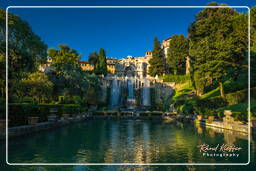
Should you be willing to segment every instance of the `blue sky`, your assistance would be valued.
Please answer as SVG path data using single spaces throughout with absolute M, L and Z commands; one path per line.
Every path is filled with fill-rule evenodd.
M 189 26 L 194 20 L 195 15 L 200 9 L 87 9 L 30 9 L 10 9 L 9 11 L 14 13 L 29 22 L 34 32 L 47 44 L 49 48 L 57 48 L 58 44 L 66 44 L 75 49 L 81 54 L 83 60 L 87 60 L 88 54 L 100 48 L 105 48 L 108 57 L 122 58 L 128 55 L 137 56 L 143 56 L 146 50 L 151 50 L 153 45 L 153 40 L 156 35 L 160 41 L 175 34 L 183 34 L 187 37 L 187 30 Z M 211 1 L 196 0 L 191 0 L 175 2 L 173 1 L 154 1 L 150 0 L 124 1 L 118 2 L 112 0 L 108 1 L 78 1 L 64 0 L 60 1 L 54 0 L 25 0 L 21 1 L 7 0 L 1 4 L 2 9 L 10 5 L 182 5 L 205 5 Z M 239 0 L 235 1 L 216 1 L 232 5 L 240 5 L 253 6 L 252 1 Z

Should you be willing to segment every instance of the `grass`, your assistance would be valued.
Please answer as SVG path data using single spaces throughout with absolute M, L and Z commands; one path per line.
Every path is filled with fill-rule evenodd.
M 174 103 L 177 99 L 185 98 L 185 97 L 190 95 L 193 90 L 193 86 L 192 86 L 191 82 L 188 83 L 178 84 L 175 86 L 175 90 L 174 95 L 168 98 L 163 105 L 164 109 L 166 110 L 168 109 L 170 104 Z
M 213 97 L 220 96 L 220 94 L 219 87 L 216 88 L 204 94 L 199 98 L 203 99 L 212 98 Z
M 238 81 L 234 82 L 233 80 L 233 82 L 229 80 L 228 80 L 224 82 L 224 89 L 226 94 L 235 92 L 240 90 L 248 88 L 247 87 L 247 86 L 246 82 L 240 81 L 242 82 Z M 220 96 L 220 92 L 219 88 L 217 84 L 213 84 L 215 85 L 212 85 L 206 88 L 206 90 L 207 92 L 200 97 L 200 99 L 204 99 Z
M 192 87 L 191 81 L 186 81 L 188 82 L 176 84 L 175 89 L 175 94 L 166 101 L 163 105 L 165 110 L 169 109 L 170 104 L 172 104 L 176 103 L 176 105 L 178 105 L 176 109 L 181 109 L 181 111 L 185 111 L 181 108 L 185 108 L 184 107 L 188 109 L 192 108 L 193 111 L 194 105 L 197 100 L 204 100 L 209 99 L 215 97 L 219 97 L 220 95 L 220 91 L 217 82 L 213 83 L 213 84 L 206 87 L 205 90 L 206 91 L 203 95 L 199 97 L 194 94 L 193 91 L 195 91 L 193 85 Z M 242 90 L 247 88 L 246 82 L 244 80 L 234 81 L 233 81 L 229 79 L 224 82 L 224 89 L 226 94 L 232 93 L 238 91 L 238 90 Z M 223 113 L 224 110 L 231 110 L 235 112 L 240 112 L 244 113 L 246 112 L 248 107 L 248 103 L 246 102 L 242 102 L 244 103 L 240 103 L 214 109 L 215 110 L 219 112 Z M 252 111 L 256 116 L 256 101 L 252 101 L 251 106 Z M 184 104 L 180 103 L 184 100 Z

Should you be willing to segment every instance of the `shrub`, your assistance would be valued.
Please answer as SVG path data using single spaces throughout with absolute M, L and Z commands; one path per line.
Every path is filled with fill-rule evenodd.
M 232 105 L 247 101 L 248 99 L 248 90 L 240 90 L 242 91 L 237 91 L 234 93 L 232 93 L 226 94 L 226 99 L 229 105 Z
M 194 102 L 195 101 L 191 100 L 180 99 L 175 102 L 174 106 L 177 111 L 177 112 L 185 114 L 191 114 L 193 113 L 195 109 L 194 108 Z
M 47 120 L 47 116 L 52 113 L 50 113 L 50 109 L 53 108 L 58 112 L 54 113 L 60 117 L 63 113 L 73 114 L 77 114 L 86 110 L 87 109 L 77 104 L 38 104 L 40 105 L 32 104 L 18 104 L 12 103 L 14 104 L 9 104 L 8 109 L 8 118 L 10 121 L 10 126 L 24 125 L 27 124 L 27 118 L 30 116 L 35 116 L 39 117 L 39 122 L 42 122 Z
M 232 112 L 232 115 L 236 121 L 242 121 L 247 122 L 248 120 L 248 114 L 246 111 L 245 113 L 239 112 Z
M 34 101 L 35 100 L 31 97 L 27 97 L 27 96 L 23 98 L 22 97 L 22 102 L 25 103 L 33 103 Z
M 240 103 L 245 102 L 248 100 L 248 89 L 244 89 L 244 90 L 237 91 L 233 93 L 226 94 L 226 99 L 229 105 L 232 105 Z M 251 96 L 251 100 L 253 100 L 256 98 L 252 95 L 256 93 L 256 87 L 254 87 L 250 89 Z
M 215 97 L 207 99 L 200 99 L 196 100 L 195 105 L 196 112 L 200 113 L 204 113 L 208 110 L 213 110 L 227 105 L 227 102 L 222 98 L 218 96 L 219 97 Z

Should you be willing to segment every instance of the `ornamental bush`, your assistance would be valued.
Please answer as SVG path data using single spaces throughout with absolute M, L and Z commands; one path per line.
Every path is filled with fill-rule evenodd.
M 27 125 L 27 118 L 31 116 L 35 117 L 39 117 L 39 122 L 47 121 L 47 116 L 50 114 L 54 114 L 49 111 L 52 109 L 56 109 L 56 112 L 54 112 L 59 118 L 63 114 L 78 114 L 86 110 L 87 109 L 77 104 L 37 104 L 39 105 L 33 104 L 17 104 L 13 103 L 8 105 L 8 112 L 9 126 Z
M 237 91 L 233 93 L 226 94 L 226 99 L 229 105 L 232 105 L 240 103 L 245 102 L 248 100 L 248 89 L 244 89 L 244 90 Z M 251 100 L 255 99 L 256 98 L 252 95 L 256 93 L 256 87 L 250 89 L 251 93 L 250 91 L 251 95 Z
M 247 122 L 248 120 L 248 112 L 232 112 L 232 118 L 233 116 L 235 120 L 238 121 L 242 121 Z
M 208 110 L 213 110 L 218 108 L 223 107 L 227 105 L 227 103 L 224 99 L 219 96 L 215 97 L 207 99 L 200 99 L 196 100 L 195 105 L 195 109 L 197 113 L 201 113 L 203 114 Z

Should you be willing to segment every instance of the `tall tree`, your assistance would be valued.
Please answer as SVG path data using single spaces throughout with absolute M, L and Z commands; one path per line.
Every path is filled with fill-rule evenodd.
M 170 43 L 170 47 L 168 49 L 167 59 L 167 63 L 169 66 L 174 75 L 180 74 L 184 74 L 186 66 L 186 58 L 188 55 L 189 46 L 189 42 L 187 38 L 183 35 L 176 35 L 175 33 L 175 35 L 171 37 Z
M 251 26 L 250 31 L 251 29 L 251 53 L 250 51 L 251 57 L 251 64 L 250 68 L 251 72 L 251 87 L 256 86 L 256 6 L 255 6 L 251 8 L 250 12 L 251 18 L 250 16 L 251 21 L 250 26 Z M 251 94 L 254 96 L 256 96 L 255 94 Z
M 36 71 L 39 65 L 46 62 L 47 52 L 47 47 L 41 39 L 32 30 L 28 23 L 17 16 L 12 14 L 13 13 L 8 13 L 8 70 L 9 88 L 10 94 L 12 97 L 14 89 L 14 85 L 30 72 Z M 0 70 L 0 74 L 1 72 L 0 79 L 1 93 L 3 96 L 3 91 L 5 84 L 5 50 L 6 52 L 5 45 L 6 45 L 5 34 L 6 13 L 4 9 L 0 9 L 0 66 L 1 64 Z
M 98 68 L 98 69 L 103 71 L 107 71 L 106 55 L 106 53 L 104 49 L 102 48 L 100 48 L 99 53 Z
M 160 42 L 158 40 L 156 36 L 154 39 L 154 45 L 152 53 L 152 57 L 149 61 L 150 66 L 149 68 L 149 72 L 148 74 L 155 77 L 156 75 L 161 76 L 165 73 L 166 68 L 164 54 L 162 49 L 161 48 Z
M 10 75 L 14 73 L 11 72 L 15 72 L 16 76 L 20 72 L 28 72 L 35 71 L 38 65 L 42 63 L 46 62 L 47 51 L 47 47 L 41 40 L 32 30 L 28 23 L 17 16 L 10 13 L 8 13 L 8 51 L 9 69 Z M 5 23 L 5 18 L 6 14 L 4 10 L 0 8 L 0 23 L 1 29 L 0 33 L 1 53 L 6 53 L 2 51 L 5 50 L 5 31 L 4 27 Z
M 92 53 L 91 53 L 88 58 L 89 58 L 89 60 L 90 64 L 94 65 L 95 67 L 98 62 L 99 58 L 99 57 L 96 51 Z
M 236 29 L 239 17 L 239 13 L 230 8 L 206 8 L 198 13 L 196 17 L 196 21 L 192 23 L 189 29 L 190 47 L 189 53 L 195 59 L 193 68 L 203 77 L 214 79 L 218 81 L 220 90 L 221 97 L 225 98 L 225 95 L 223 83 L 223 78 L 228 74 L 230 70 L 236 68 L 240 68 L 243 61 L 245 57 L 246 46 L 247 42 L 244 42 L 243 35 L 244 32 L 240 33 L 241 30 Z M 215 3 L 213 3 L 208 5 L 219 5 Z

